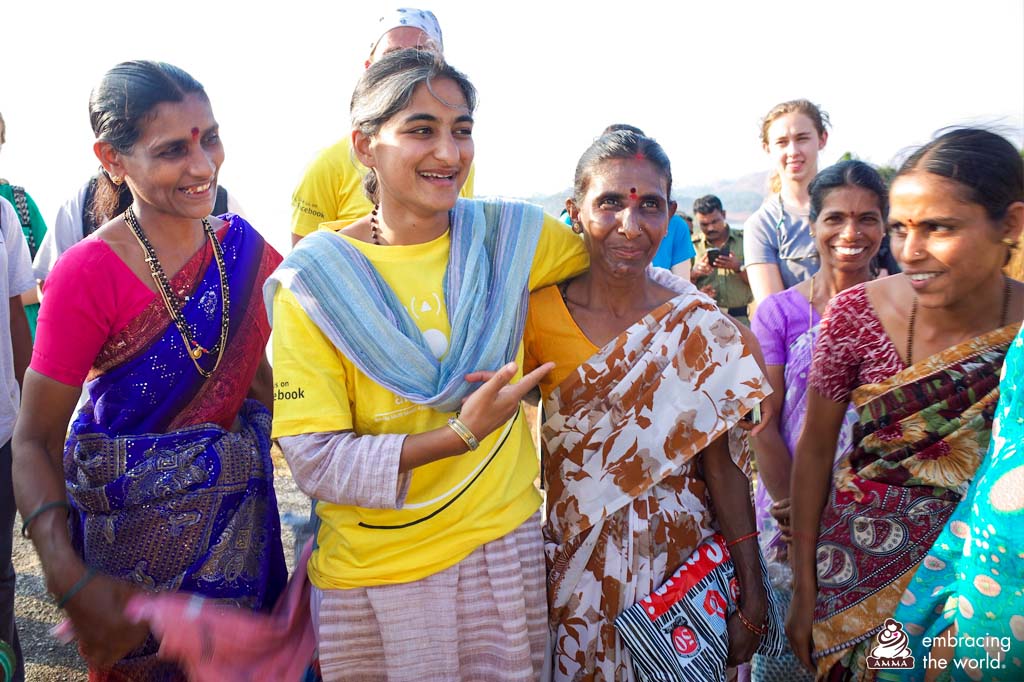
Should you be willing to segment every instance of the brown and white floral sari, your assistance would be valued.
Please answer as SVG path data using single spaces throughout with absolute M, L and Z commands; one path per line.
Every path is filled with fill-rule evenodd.
M 755 360 L 735 327 L 709 299 L 693 291 L 670 300 L 622 333 L 568 376 L 546 399 L 542 436 L 546 453 L 547 519 L 544 531 L 549 575 L 548 588 L 553 654 L 549 661 L 552 680 L 633 680 L 633 671 L 627 650 L 617 636 L 613 621 L 621 612 L 659 587 L 716 528 L 698 454 L 713 440 L 726 432 L 734 461 L 746 472 L 748 464 L 747 438 L 735 425 L 769 391 Z

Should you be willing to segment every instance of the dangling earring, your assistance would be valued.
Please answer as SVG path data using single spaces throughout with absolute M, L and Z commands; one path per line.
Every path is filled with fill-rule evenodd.
M 1001 240 L 1002 244 L 1006 246 L 1012 250 L 1016 249 L 1018 245 L 1018 241 L 1008 238 L 1002 238 Z
M 572 231 L 577 234 L 583 234 L 583 225 L 577 220 L 573 220 L 571 227 Z

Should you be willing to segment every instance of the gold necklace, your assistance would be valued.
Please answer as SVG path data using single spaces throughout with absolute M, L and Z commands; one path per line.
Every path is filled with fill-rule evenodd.
M 131 205 L 124 214 L 126 223 L 144 251 L 146 261 L 169 314 L 183 340 L 187 354 L 190 358 L 201 376 L 208 379 L 219 367 L 226 345 L 230 324 L 229 316 L 230 304 L 229 294 L 223 250 L 207 218 L 202 219 L 203 229 L 211 244 L 219 273 L 222 304 L 222 314 L 220 338 L 214 349 L 207 349 L 200 345 L 193 337 L 182 312 L 183 304 L 176 301 L 177 298 L 151 244 L 142 230 Z M 206 371 L 197 361 L 205 354 L 209 354 L 216 353 L 216 360 L 212 369 Z

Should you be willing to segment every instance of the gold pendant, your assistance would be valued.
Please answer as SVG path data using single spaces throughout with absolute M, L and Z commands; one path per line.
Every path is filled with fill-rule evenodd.
M 202 348 L 197 346 L 189 353 L 193 359 L 198 359 L 202 356 L 203 352 Z

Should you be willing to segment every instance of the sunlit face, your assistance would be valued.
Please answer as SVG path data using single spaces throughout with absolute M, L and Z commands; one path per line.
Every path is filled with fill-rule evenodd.
M 432 82 L 430 89 L 423 83 L 417 86 L 407 107 L 393 116 L 371 138 L 355 131 L 352 141 L 362 164 L 375 169 L 379 181 L 381 206 L 393 209 L 400 207 L 422 217 L 433 217 L 452 208 L 467 177 L 474 158 L 473 119 L 460 86 L 450 79 L 440 79 Z
M 402 26 L 391 30 L 384 34 L 378 42 L 371 55 L 367 65 L 381 58 L 385 55 L 399 50 L 413 48 L 438 52 L 439 48 L 424 31 L 416 27 Z
M 123 177 L 136 200 L 160 212 L 177 217 L 201 218 L 210 214 L 215 203 L 218 171 L 224 159 L 224 150 L 219 134 L 219 129 L 206 96 L 191 93 L 180 102 L 164 102 L 155 106 L 151 117 L 142 126 L 140 137 L 128 154 L 115 153 L 114 165 L 107 170 L 113 175 Z
M 817 174 L 818 153 L 826 145 L 827 135 L 820 135 L 811 119 L 803 113 L 794 112 L 778 116 L 768 127 L 765 149 L 772 160 L 773 165 L 781 178 L 797 182 L 809 182 Z
M 968 300 L 984 285 L 1001 276 L 1008 249 L 1000 241 L 1005 236 L 1016 238 L 1002 222 L 990 220 L 984 207 L 967 199 L 965 188 L 957 182 L 926 172 L 916 172 L 896 178 L 891 188 L 889 226 L 892 249 L 903 269 L 903 275 L 909 279 L 923 307 L 948 307 Z
M 825 197 L 820 211 L 813 225 L 813 231 L 822 266 L 847 272 L 869 273 L 871 260 L 877 252 L 884 235 L 884 226 L 882 213 L 878 198 L 874 193 L 861 187 L 847 185 L 829 191 Z
M 711 214 L 695 213 L 694 218 L 709 243 L 718 244 L 728 236 L 728 230 L 725 213 L 716 209 Z
M 603 272 L 607 277 L 641 277 L 655 254 L 666 233 L 669 219 L 675 213 L 676 203 L 669 200 L 667 180 L 656 166 L 645 158 L 610 159 L 592 169 L 585 195 L 579 205 L 569 204 L 570 216 L 582 224 L 585 238 L 590 255 L 592 272 Z

